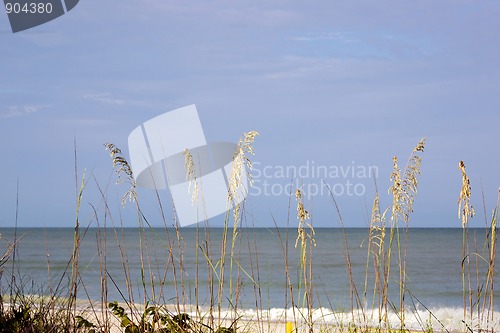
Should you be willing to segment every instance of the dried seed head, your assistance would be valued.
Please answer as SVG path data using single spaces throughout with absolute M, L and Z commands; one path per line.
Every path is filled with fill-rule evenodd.
M 469 218 L 472 218 L 475 214 L 474 209 L 470 202 L 471 195 L 471 191 L 470 180 L 467 175 L 464 162 L 460 160 L 458 168 L 461 172 L 462 176 L 462 185 L 458 200 L 458 216 L 461 220 L 462 224 L 462 228 L 465 228 L 468 224 Z
M 311 224 L 306 221 L 310 219 L 310 216 L 307 210 L 305 210 L 302 193 L 298 188 L 295 193 L 297 201 L 297 218 L 299 219 L 298 230 L 298 234 L 296 240 L 295 247 L 297 247 L 300 240 L 302 252 L 302 261 L 305 262 L 306 249 L 307 245 L 306 241 L 308 238 L 315 247 L 316 244 L 314 238 L 315 233 L 314 229 Z M 305 232 L 307 227 L 310 231 L 310 233 Z
M 249 184 L 253 185 L 253 179 L 250 172 L 252 169 L 252 163 L 247 154 L 254 155 L 254 151 L 253 144 L 258 133 L 259 132 L 251 131 L 242 136 L 239 141 L 236 149 L 233 155 L 232 170 L 229 179 L 229 201 L 235 199 L 239 201 L 237 197 L 240 193 L 239 189 L 246 189 L 243 183 L 243 175 L 246 173 Z
M 113 162 L 113 166 L 118 174 L 117 184 L 125 182 L 131 185 L 130 189 L 125 193 L 122 199 L 122 204 L 125 205 L 127 197 L 129 201 L 136 201 L 136 194 L 135 190 L 136 188 L 136 184 L 131 167 L 126 159 L 123 155 L 121 150 L 112 143 L 107 143 L 103 145 L 107 151 L 108 149 Z
M 413 205 L 418 189 L 418 177 L 420 173 L 421 162 L 422 160 L 418 153 L 423 152 L 425 145 L 425 138 L 422 138 L 413 150 L 406 167 L 403 172 L 399 169 L 397 157 L 393 157 L 393 171 L 390 177 L 394 184 L 390 187 L 389 191 L 393 196 L 391 220 L 392 225 L 397 224 L 400 218 L 408 225 L 410 213 L 413 211 Z
M 191 185 L 193 185 L 192 196 L 192 204 L 198 203 L 199 194 L 199 190 L 198 181 L 196 175 L 194 160 L 190 151 L 186 148 L 183 153 L 185 159 L 184 163 L 184 167 L 186 172 L 186 178 L 189 182 L 188 189 L 188 193 L 191 193 Z

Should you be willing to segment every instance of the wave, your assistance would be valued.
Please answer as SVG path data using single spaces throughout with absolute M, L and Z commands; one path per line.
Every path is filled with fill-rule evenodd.
M 226 319 L 236 318 L 245 323 L 255 323 L 264 322 L 284 324 L 291 321 L 298 329 L 312 325 L 316 328 L 332 328 L 365 327 L 388 329 L 400 328 L 403 314 L 389 311 L 386 316 L 377 310 L 362 311 L 358 310 L 347 312 L 340 312 L 325 308 L 316 308 L 309 313 L 309 309 L 289 308 L 272 308 L 265 310 L 243 309 L 221 311 L 219 317 Z M 479 314 L 467 314 L 464 321 L 464 308 L 446 307 L 426 309 L 406 310 L 404 314 L 404 329 L 411 331 L 451 332 L 500 332 L 500 311 L 495 311 L 483 316 Z M 378 320 L 385 317 L 385 320 Z

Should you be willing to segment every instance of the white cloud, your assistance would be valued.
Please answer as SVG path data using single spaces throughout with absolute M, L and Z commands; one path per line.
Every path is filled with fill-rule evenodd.
M 381 75 L 386 71 L 394 71 L 394 67 L 399 69 L 408 64 L 404 63 L 389 62 L 384 60 L 372 59 L 339 59 L 334 57 L 326 58 L 305 57 L 289 55 L 282 58 L 272 71 L 268 72 L 265 77 L 271 79 L 299 79 L 309 78 L 317 81 L 326 80 L 329 82 L 333 80 L 355 80 L 372 79 Z
M 319 41 L 326 40 L 333 40 L 345 43 L 352 43 L 357 41 L 348 35 L 353 35 L 351 34 L 340 32 L 322 32 L 320 33 L 309 33 L 289 38 L 289 40 L 303 42 Z
M 111 94 L 109 93 L 100 93 L 98 94 L 88 94 L 83 96 L 85 100 L 86 99 L 96 102 L 98 102 L 111 105 L 125 105 L 126 101 L 122 99 L 117 98 L 113 98 Z
M 138 85 L 143 89 L 146 87 L 145 91 L 149 94 L 152 92 L 159 92 L 160 94 L 167 90 L 162 82 L 150 81 L 133 81 L 120 80 L 116 81 L 112 81 L 109 83 L 115 87 L 120 91 L 117 95 L 128 95 L 126 99 L 115 97 L 116 94 L 110 93 L 93 93 L 83 94 L 83 99 L 96 103 L 108 106 L 114 106 L 126 108 L 149 109 L 163 109 L 167 105 L 171 103 L 168 99 L 158 98 L 156 94 L 152 97 L 148 95 L 144 96 Z M 139 98 L 135 98 L 134 94 L 143 96 Z M 168 89 L 172 89 L 169 85 Z
M 6 111 L 1 112 L 0 115 L 1 118 L 13 118 L 25 116 L 38 112 L 43 109 L 51 106 L 47 105 L 28 105 L 26 106 L 9 106 Z

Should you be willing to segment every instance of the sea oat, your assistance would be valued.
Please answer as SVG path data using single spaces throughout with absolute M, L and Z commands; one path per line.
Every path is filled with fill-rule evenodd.
M 378 193 L 376 193 L 372 209 L 370 228 L 371 229 L 370 236 L 373 245 L 377 246 L 377 250 L 373 249 L 373 254 L 378 256 L 382 248 L 383 250 L 383 244 L 385 236 L 385 212 L 381 215 L 380 208 L 379 197 Z
M 310 218 L 309 213 L 305 210 L 302 193 L 298 188 L 295 194 L 297 202 L 297 218 L 299 219 L 298 232 L 295 247 L 297 247 L 300 240 L 300 267 L 301 271 L 300 280 L 298 288 L 299 298 L 299 303 L 301 303 L 300 299 L 302 296 L 302 307 L 308 309 L 306 322 L 308 327 L 308 332 L 313 333 L 313 323 L 312 310 L 313 284 L 312 261 L 312 247 L 308 250 L 307 245 L 308 241 L 311 246 L 317 246 L 314 238 L 315 232 L 311 223 L 307 222 Z M 302 285 L 304 288 L 303 294 L 301 296 L 301 289 Z M 306 232 L 308 228 L 310 232 Z
M 474 207 L 470 204 L 471 190 L 470 181 L 466 173 L 464 161 L 460 161 L 458 167 L 462 174 L 462 185 L 458 201 L 458 216 L 462 222 L 462 227 L 464 228 L 468 225 L 469 218 L 472 218 L 475 214 Z
M 374 283 L 373 298 L 374 305 L 378 295 L 378 309 L 379 319 L 382 320 L 382 311 L 384 308 L 386 293 L 383 289 L 383 283 L 382 285 L 384 270 L 384 254 L 385 248 L 384 244 L 386 231 L 386 221 L 385 216 L 387 209 L 382 215 L 380 211 L 380 202 L 378 191 L 375 194 L 375 198 L 373 204 L 370 224 L 368 252 L 367 257 L 365 281 L 365 305 L 367 301 L 366 298 L 368 287 L 368 276 L 370 256 L 372 253 L 373 257 L 373 261 L 375 277 Z
M 192 204 L 196 204 L 198 201 L 199 190 L 198 181 L 196 175 L 194 160 L 190 151 L 186 148 L 183 153 L 185 158 L 184 166 L 186 173 L 186 178 L 189 182 L 188 189 L 188 193 L 191 193 L 191 185 L 193 185 L 192 196 Z
M 306 241 L 308 239 L 315 245 L 314 237 L 315 233 L 314 229 L 311 224 L 306 221 L 310 219 L 310 216 L 307 210 L 305 210 L 302 193 L 298 188 L 295 194 L 297 202 L 297 217 L 299 220 L 298 231 L 298 235 L 296 240 L 295 247 L 297 247 L 300 239 L 301 247 L 304 249 L 303 254 L 305 257 Z M 306 231 L 306 227 L 310 229 L 311 232 L 308 234 Z
M 123 155 L 121 150 L 111 143 L 104 144 L 105 149 L 110 151 L 110 155 L 113 161 L 113 166 L 118 174 L 117 184 L 125 182 L 131 185 L 130 189 L 126 192 L 122 199 L 122 204 L 125 205 L 127 197 L 129 201 L 134 201 L 136 198 L 136 183 L 133 174 L 132 170 L 128 162 Z
M 389 189 L 389 193 L 392 193 L 393 197 L 393 203 L 392 208 L 391 221 L 393 224 L 397 223 L 397 219 L 400 214 L 403 214 L 402 201 L 403 203 L 404 191 L 401 179 L 401 172 L 398 165 L 398 160 L 395 155 L 393 158 L 393 171 L 390 176 L 390 180 L 392 180 L 393 184 Z
M 253 144 L 257 135 L 260 135 L 255 131 L 250 131 L 242 136 L 239 141 L 236 149 L 233 155 L 232 170 L 229 179 L 229 199 L 238 201 L 239 192 L 238 191 L 243 184 L 243 177 L 245 171 L 250 185 L 253 185 L 253 179 L 250 172 L 252 169 L 252 163 L 247 154 L 254 155 L 254 151 Z
M 401 327 L 403 327 L 405 318 L 404 306 L 404 302 L 406 290 L 406 269 L 407 247 L 409 219 L 410 214 L 413 210 L 414 199 L 417 193 L 417 178 L 420 173 L 421 157 L 417 154 L 424 151 L 425 142 L 425 138 L 422 138 L 413 150 L 403 174 L 399 168 L 397 157 L 393 157 L 393 171 L 390 177 L 393 183 L 389 190 L 393 197 L 389 242 L 389 245 L 385 259 L 384 278 L 384 288 L 383 292 L 386 293 L 388 286 L 391 268 L 392 245 L 395 240 L 397 247 L 397 253 L 399 264 L 399 278 L 401 322 Z M 399 229 L 400 220 L 404 221 L 406 228 L 404 242 L 401 244 Z M 385 298 L 384 306 L 387 313 L 387 304 Z
M 404 173 L 403 186 L 405 190 L 405 198 L 407 210 L 407 214 L 411 213 L 413 210 L 412 208 L 415 196 L 416 196 L 417 192 L 418 183 L 417 178 L 420 174 L 420 170 L 422 158 L 418 154 L 418 152 L 423 152 L 425 144 L 425 138 L 423 138 L 414 149 L 411 155 Z
M 417 178 L 420 174 L 420 170 L 422 158 L 417 154 L 424 151 L 425 143 L 425 138 L 422 138 L 412 152 L 409 159 L 403 174 L 402 175 L 398 165 L 398 161 L 397 157 L 393 157 L 393 171 L 390 177 L 393 183 L 388 192 L 393 194 L 393 203 L 391 220 L 393 224 L 398 222 L 398 218 L 402 217 L 405 222 L 408 223 L 409 214 L 413 211 L 413 205 L 415 197 L 417 193 L 418 185 L 418 180 Z

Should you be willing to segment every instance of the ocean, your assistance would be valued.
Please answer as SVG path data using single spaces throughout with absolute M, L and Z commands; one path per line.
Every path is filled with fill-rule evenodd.
M 221 276 L 221 250 L 223 228 L 206 229 L 201 227 L 179 229 L 179 233 L 174 229 L 155 228 L 142 230 L 136 228 L 114 229 L 80 229 L 80 242 L 79 265 L 80 277 L 78 297 L 82 299 L 100 300 L 102 296 L 102 276 L 106 276 L 107 288 L 107 300 L 142 302 L 143 298 L 159 302 L 189 304 L 209 305 L 211 298 L 217 297 L 217 290 Z M 298 286 L 301 279 L 300 247 L 295 247 L 297 229 L 239 228 L 233 251 L 232 280 L 230 276 L 233 229 L 228 229 L 223 292 L 224 306 L 230 306 L 230 300 L 240 308 L 259 308 L 268 309 L 291 308 L 291 294 L 297 304 L 303 295 Z M 454 311 L 450 316 L 463 315 L 462 260 L 462 228 L 427 229 L 411 228 L 408 234 L 406 262 L 406 281 L 405 303 L 420 310 L 429 309 L 435 312 Z M 312 254 L 306 261 L 312 264 L 313 308 L 326 308 L 335 311 L 349 311 L 353 302 L 352 292 L 345 254 L 349 254 L 353 279 L 360 301 L 368 308 L 376 307 L 377 297 L 373 298 L 375 278 L 372 253 L 367 264 L 368 250 L 368 229 L 345 229 L 348 248 L 345 252 L 343 230 L 318 228 L 314 236 L 315 246 L 308 245 Z M 25 293 L 49 293 L 67 285 L 71 275 L 71 267 L 67 266 L 73 250 L 74 228 L 2 228 L 0 232 L 2 250 L 17 237 L 15 259 L 4 266 L 1 288 L 5 289 L 10 283 L 12 268 L 17 282 Z M 485 245 L 487 229 L 469 229 L 469 251 L 475 253 L 469 257 L 471 266 L 472 292 L 483 292 L 487 266 L 488 249 Z M 399 308 L 399 259 L 394 244 L 389 292 L 389 299 L 395 308 Z M 290 294 L 288 278 L 294 287 Z M 402 243 L 405 230 L 400 230 Z M 237 293 L 229 290 L 229 283 Z M 494 310 L 500 310 L 498 301 Z M 497 290 L 495 300 L 500 295 Z

